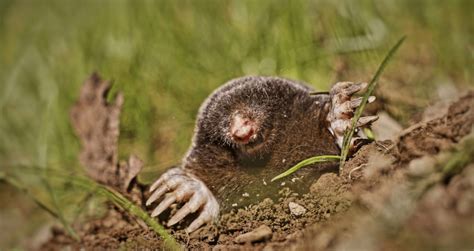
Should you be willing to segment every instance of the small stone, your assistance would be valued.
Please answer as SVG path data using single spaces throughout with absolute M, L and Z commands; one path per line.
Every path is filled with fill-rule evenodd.
M 232 207 L 237 207 L 238 204 L 236 203 L 234 203 L 233 202 Z
M 250 196 L 249 193 L 244 193 L 243 192 L 242 197 L 249 197 Z
M 292 202 L 289 203 L 289 208 L 292 215 L 299 216 L 304 215 L 306 213 L 306 209 L 302 206 L 296 203 Z
M 403 127 L 394 119 L 387 113 L 385 112 L 380 112 L 379 114 L 378 112 L 379 119 L 373 123 L 372 128 L 372 130 L 377 140 L 391 140 L 395 139 L 398 134 L 403 130 Z
M 434 171 L 434 168 L 437 163 L 435 158 L 431 156 L 425 156 L 420 158 L 411 161 L 408 166 L 408 174 L 413 177 L 424 177 L 430 174 Z
M 234 240 L 237 243 L 250 243 L 262 241 L 270 239 L 272 236 L 272 232 L 271 228 L 266 225 L 261 225 L 261 226 L 257 228 L 250 232 L 242 234 L 236 237 Z

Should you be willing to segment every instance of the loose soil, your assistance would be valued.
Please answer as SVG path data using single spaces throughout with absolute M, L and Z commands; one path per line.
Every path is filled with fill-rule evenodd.
M 463 140 L 472 130 L 474 123 L 474 92 L 469 92 L 439 112 L 436 116 L 413 125 L 405 130 L 395 140 L 376 141 L 361 148 L 345 166 L 341 173 L 325 173 L 312 183 L 310 193 L 296 194 L 288 188 L 281 188 L 279 200 L 264 199 L 258 204 L 235 210 L 221 216 L 218 224 L 205 227 L 189 235 L 183 231 L 184 225 L 169 230 L 186 249 L 211 250 L 434 250 L 472 250 L 474 243 L 474 169 L 472 154 L 472 141 Z M 81 242 L 74 241 L 60 228 L 53 228 L 53 237 L 41 247 L 45 250 L 70 248 L 75 249 L 163 249 L 161 238 L 139 221 L 113 205 L 109 205 L 107 215 L 75 226 L 80 236 Z M 444 173 L 442 167 L 456 157 L 455 152 L 467 152 L 467 156 L 456 173 Z M 290 201 L 304 207 L 303 213 L 290 211 Z M 252 236 L 237 237 L 253 231 Z M 133 199 L 140 202 L 140 196 Z

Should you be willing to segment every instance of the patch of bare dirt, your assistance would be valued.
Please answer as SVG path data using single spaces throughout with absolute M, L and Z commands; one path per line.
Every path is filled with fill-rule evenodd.
M 75 226 L 81 240 L 80 242 L 75 241 L 66 235 L 62 229 L 56 227 L 52 229 L 53 235 L 52 239 L 43 245 L 42 250 L 62 250 L 69 248 L 76 250 L 83 248 L 87 250 L 107 250 L 130 249 L 135 250 L 139 249 L 143 250 L 152 247 L 159 247 L 163 244 L 160 238 L 152 231 L 144 229 L 137 220 L 130 217 L 126 213 L 111 205 L 105 216 L 98 219 L 91 220 L 83 224 Z

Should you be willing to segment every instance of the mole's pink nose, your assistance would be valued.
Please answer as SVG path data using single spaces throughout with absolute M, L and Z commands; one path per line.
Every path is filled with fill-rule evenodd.
M 255 122 L 247 118 L 243 118 L 243 117 L 239 115 L 235 115 L 231 124 L 230 132 L 233 139 L 239 142 L 244 143 L 248 143 L 248 142 L 254 134 L 256 130 L 256 127 Z

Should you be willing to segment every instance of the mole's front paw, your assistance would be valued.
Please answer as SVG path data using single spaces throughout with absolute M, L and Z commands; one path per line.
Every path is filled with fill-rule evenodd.
M 207 187 L 204 183 L 195 176 L 187 172 L 181 168 L 172 168 L 164 174 L 151 186 L 150 190 L 152 193 L 146 203 L 147 206 L 151 204 L 165 194 L 164 198 L 159 204 L 152 213 L 152 217 L 157 216 L 170 207 L 173 203 L 187 201 L 170 220 L 167 224 L 168 226 L 172 226 L 190 214 L 200 210 L 199 216 L 190 224 L 186 230 L 188 232 L 192 232 L 197 229 L 202 225 L 217 219 L 219 212 L 219 206 L 211 191 Z
M 327 119 L 330 124 L 330 130 L 336 138 L 336 141 L 339 147 L 342 148 L 344 133 L 351 125 L 355 110 L 362 104 L 362 97 L 353 98 L 352 95 L 368 87 L 366 83 L 338 82 L 330 89 L 331 103 L 331 107 L 328 114 Z M 378 119 L 378 116 L 369 116 L 365 117 L 360 117 L 356 125 L 357 128 L 369 125 L 373 122 Z M 351 144 L 352 146 L 357 139 L 366 138 L 362 131 L 358 131 L 357 135 L 353 137 Z M 370 103 L 374 101 L 376 97 L 371 96 L 368 101 Z

